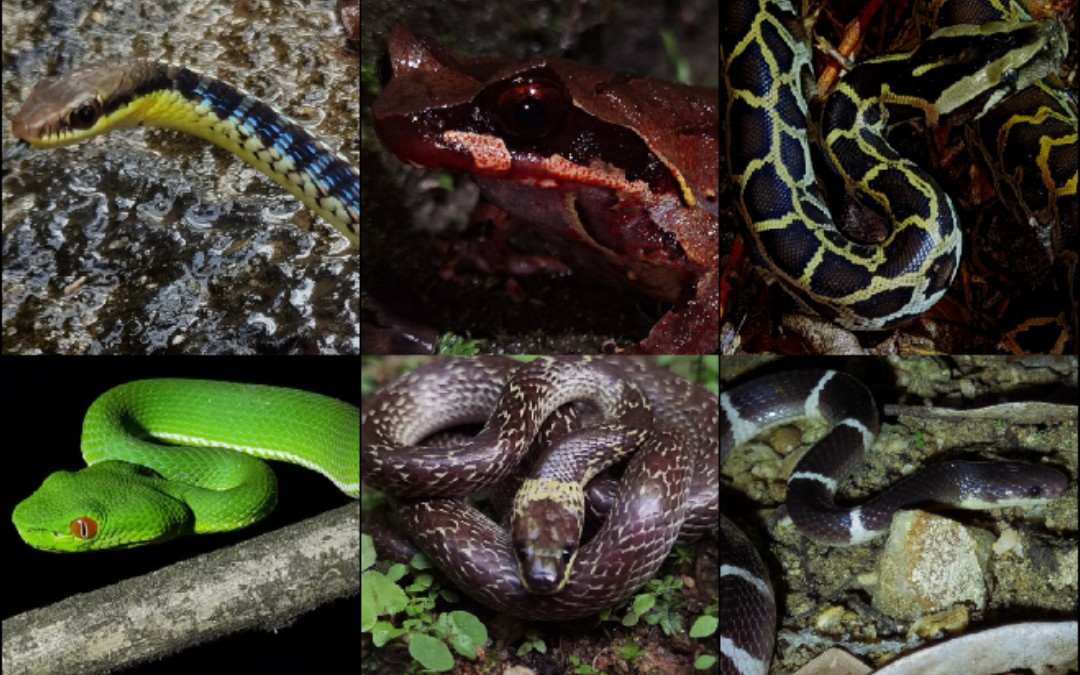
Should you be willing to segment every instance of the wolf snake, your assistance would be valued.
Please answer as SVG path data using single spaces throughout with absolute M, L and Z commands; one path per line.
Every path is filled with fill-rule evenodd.
M 932 466 L 856 508 L 841 508 L 832 501 L 838 484 L 857 467 L 876 436 L 879 426 L 877 409 L 871 394 L 859 380 L 842 372 L 823 370 L 801 370 L 775 373 L 746 382 L 720 394 L 721 462 L 746 442 L 777 426 L 808 418 L 824 420 L 829 430 L 796 465 L 787 483 L 787 508 L 792 521 L 805 537 L 835 545 L 860 544 L 886 532 L 897 510 L 914 504 L 937 503 L 976 509 L 1038 504 L 1061 495 L 1069 481 L 1062 472 L 1046 466 L 1020 462 L 949 462 Z M 766 672 L 772 653 L 775 628 L 775 608 L 768 572 L 753 546 L 728 519 L 721 517 L 721 674 L 726 675 L 757 675 Z
M 629 596 L 655 573 L 675 542 L 715 529 L 718 517 L 718 412 L 715 396 L 664 369 L 638 359 L 544 358 L 525 366 L 500 358 L 447 359 L 406 374 L 382 389 L 365 404 L 362 414 L 361 459 L 364 484 L 411 499 L 401 500 L 397 511 L 405 531 L 458 586 L 480 602 L 505 613 L 536 620 L 570 619 L 590 615 Z M 594 411 L 606 409 L 615 379 L 627 379 L 643 391 L 653 412 L 653 433 L 632 456 L 621 480 L 620 491 L 602 528 L 578 551 L 568 579 L 560 592 L 539 595 L 528 592 L 520 577 L 511 536 L 465 500 L 455 499 L 500 480 L 512 471 L 547 415 L 567 403 L 586 404 Z M 484 422 L 487 426 L 467 445 L 427 447 L 414 444 L 444 428 Z

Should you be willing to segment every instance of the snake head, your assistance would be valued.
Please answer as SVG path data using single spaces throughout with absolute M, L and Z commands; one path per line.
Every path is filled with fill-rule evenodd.
M 518 565 L 519 578 L 528 592 L 544 595 L 558 593 L 565 585 L 580 545 L 584 508 L 584 495 L 580 486 L 575 483 L 544 479 L 527 479 L 515 497 L 511 519 L 511 538 Z
M 47 477 L 40 488 L 14 508 L 12 519 L 21 538 L 29 545 L 39 550 L 59 553 L 124 548 L 165 541 L 192 531 L 190 508 L 159 489 L 165 481 L 149 469 L 122 461 L 104 461 L 76 472 L 58 471 Z

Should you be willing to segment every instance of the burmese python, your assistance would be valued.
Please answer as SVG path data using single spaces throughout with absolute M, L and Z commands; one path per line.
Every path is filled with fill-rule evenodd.
M 37 148 L 54 148 L 78 142 L 120 128 L 136 125 L 158 126 L 193 134 L 229 150 L 288 190 L 356 245 L 359 237 L 359 172 L 346 158 L 330 149 L 302 127 L 254 97 L 216 79 L 185 67 L 144 60 L 136 60 L 122 64 L 99 64 L 38 82 L 12 121 L 12 135 Z
M 878 330 L 893 327 L 927 311 L 944 293 L 956 274 L 962 249 L 960 227 L 950 198 L 920 166 L 900 155 L 885 138 L 885 126 L 923 116 L 929 125 L 960 123 L 984 115 L 1007 96 L 1054 73 L 1068 50 L 1064 28 L 1056 21 L 1030 22 L 1012 0 L 936 0 L 935 6 L 965 2 L 987 10 L 959 20 L 989 23 L 948 26 L 933 34 L 911 53 L 885 55 L 860 64 L 825 98 L 819 116 L 813 116 L 807 103 L 812 61 L 807 43 L 797 37 L 799 21 L 789 0 L 733 0 L 722 7 L 721 55 L 727 96 L 725 132 L 727 162 L 736 191 L 735 206 L 748 232 L 757 265 L 770 278 L 779 281 L 802 305 L 853 330 Z M 988 156 L 997 172 L 1007 194 L 1042 201 L 1023 208 L 1024 213 L 1066 218 L 1058 209 L 1075 211 L 1076 175 L 1075 152 L 1069 168 L 1067 148 L 1076 146 L 1076 116 L 1064 103 L 1065 112 L 1016 112 L 1015 129 L 998 135 Z M 826 165 L 835 169 L 844 192 L 883 219 L 891 231 L 879 244 L 856 240 L 837 229 L 814 170 L 814 153 L 809 135 L 817 130 Z M 1043 171 L 1015 171 L 1017 165 L 1034 154 Z M 1048 124 L 1065 118 L 1063 127 Z
M 787 482 L 787 509 L 792 521 L 805 537 L 835 545 L 860 544 L 886 532 L 896 511 L 909 505 L 936 503 L 972 508 L 991 508 L 1042 503 L 1060 495 L 1068 485 L 1068 478 L 1056 469 L 1024 462 L 948 462 L 931 466 L 858 507 L 841 509 L 832 500 L 838 484 L 860 464 L 864 453 L 871 447 L 879 427 L 877 408 L 869 391 L 858 379 L 839 371 L 803 370 L 774 373 L 742 384 L 721 394 L 720 451 L 722 463 L 734 449 L 773 428 L 807 418 L 825 420 L 829 430 L 799 461 Z M 775 627 L 775 608 L 767 570 L 754 548 L 731 522 L 721 517 L 721 674 L 746 675 L 765 673 L 771 658 Z
M 540 359 L 525 366 L 498 357 L 441 360 L 405 375 L 380 390 L 363 408 L 360 459 L 365 484 L 408 499 L 399 504 L 399 517 L 406 532 L 456 584 L 480 602 L 505 613 L 538 620 L 570 619 L 592 614 L 629 596 L 655 573 L 677 538 L 685 540 L 715 528 L 718 517 L 718 425 L 716 397 L 668 371 L 642 360 L 571 357 Z M 566 552 L 572 568 L 560 591 L 530 594 L 519 576 L 515 547 L 508 532 L 491 521 L 466 500 L 455 499 L 502 480 L 511 473 L 550 413 L 576 406 L 610 421 L 641 405 L 621 403 L 625 393 L 641 390 L 652 410 L 652 430 L 628 463 L 613 507 L 600 531 L 577 551 Z M 465 424 L 487 424 L 465 445 L 415 445 L 442 430 Z M 631 425 L 647 424 L 640 416 Z

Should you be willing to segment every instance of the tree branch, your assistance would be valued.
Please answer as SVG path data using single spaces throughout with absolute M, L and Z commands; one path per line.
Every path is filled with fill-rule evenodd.
M 137 577 L 3 620 L 3 673 L 82 673 L 104 672 L 151 660 L 243 630 L 258 628 L 274 631 L 328 601 L 359 594 L 359 506 L 357 502 L 276 531 Z

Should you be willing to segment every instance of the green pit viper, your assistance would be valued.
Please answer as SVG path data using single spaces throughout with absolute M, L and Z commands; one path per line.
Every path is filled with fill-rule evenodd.
M 1068 49 L 1065 29 L 1055 20 L 1034 22 L 1014 0 L 924 0 L 937 20 L 956 9 L 955 17 L 938 23 L 963 22 L 937 31 L 912 51 L 873 58 L 855 67 L 823 101 L 819 114 L 808 103 L 813 88 L 811 53 L 791 0 L 731 0 L 722 7 L 721 56 L 727 99 L 724 130 L 727 162 L 735 191 L 734 206 L 744 224 L 758 269 L 781 285 L 806 308 L 852 330 L 884 330 L 909 321 L 936 304 L 954 279 L 961 259 L 961 230 L 952 200 L 929 174 L 890 145 L 884 132 L 901 122 L 923 118 L 929 126 L 960 123 L 981 117 L 1013 93 L 1031 86 L 1047 87 L 1040 80 L 1056 72 Z M 1047 88 L 1051 103 L 1038 110 L 1018 112 L 989 131 L 989 161 L 1006 201 L 1030 202 L 1020 210 L 1025 224 L 1034 213 L 1060 219 L 1075 238 L 1076 154 L 1076 104 Z M 891 231 L 880 243 L 859 242 L 837 228 L 815 171 L 815 144 L 827 160 L 816 164 L 835 168 L 842 191 L 882 218 Z M 1056 134 L 1047 123 L 1061 119 L 1065 131 Z
M 130 547 L 165 541 L 183 535 L 234 530 L 255 523 L 271 512 L 276 504 L 277 490 L 274 473 L 260 458 L 291 462 L 325 475 L 341 492 L 359 498 L 359 409 L 348 403 L 310 392 L 271 386 L 185 379 L 152 379 L 131 382 L 112 388 L 93 402 L 84 419 L 81 450 L 88 467 L 76 472 L 59 471 L 48 476 L 38 490 L 15 507 L 12 519 L 21 538 L 33 548 L 54 552 L 71 552 Z

